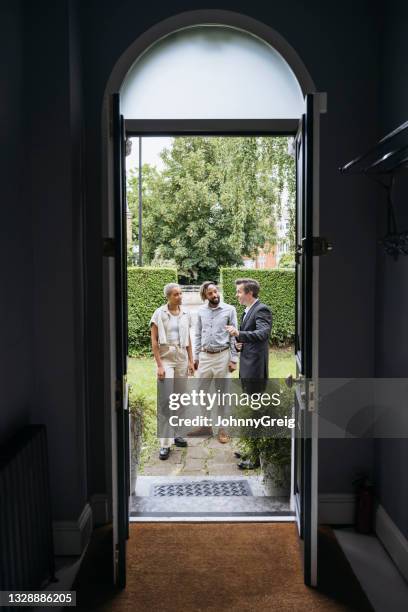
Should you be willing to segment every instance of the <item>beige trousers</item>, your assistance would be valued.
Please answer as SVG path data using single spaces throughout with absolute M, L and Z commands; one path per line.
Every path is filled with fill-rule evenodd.
M 182 347 L 167 345 L 160 345 L 159 350 L 161 359 L 165 373 L 165 378 L 187 378 L 188 374 L 188 356 L 186 348 Z M 170 447 L 173 443 L 173 438 L 160 438 L 160 447 Z
M 197 378 L 206 379 L 200 386 L 201 389 L 205 389 L 206 392 L 215 392 L 215 388 L 210 390 L 212 379 L 229 379 L 232 375 L 228 368 L 231 357 L 230 350 L 226 350 L 218 353 L 209 353 L 202 351 L 199 354 L 199 366 L 197 372 Z M 211 412 L 213 423 L 216 423 L 218 417 L 221 413 L 217 406 L 214 406 Z M 217 434 L 219 427 L 213 424 L 213 432 Z M 228 388 L 223 384 L 223 391 L 227 392 Z

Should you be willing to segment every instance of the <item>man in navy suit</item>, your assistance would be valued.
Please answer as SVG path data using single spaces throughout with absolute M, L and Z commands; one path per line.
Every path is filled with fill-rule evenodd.
M 239 375 L 241 379 L 268 379 L 269 341 L 272 325 L 272 313 L 268 306 L 260 302 L 258 297 L 260 286 L 256 280 L 250 279 L 237 279 L 236 283 L 236 296 L 240 304 L 246 307 L 241 322 L 239 330 L 230 325 L 226 327 L 230 334 L 235 337 L 240 351 L 240 360 Z
M 272 325 L 272 313 L 269 307 L 258 300 L 260 285 L 256 280 L 248 278 L 236 280 L 236 296 L 239 303 L 245 307 L 239 330 L 231 325 L 225 326 L 230 335 L 236 338 L 236 346 L 240 353 L 239 375 L 245 390 L 250 393 L 262 391 L 268 378 L 269 364 L 269 341 Z M 243 469 L 254 469 L 258 464 L 248 460 L 243 460 L 237 466 Z

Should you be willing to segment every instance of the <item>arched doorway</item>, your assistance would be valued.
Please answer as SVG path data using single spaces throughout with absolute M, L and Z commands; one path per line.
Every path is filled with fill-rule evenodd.
M 123 133 L 130 135 L 289 135 L 296 136 L 298 199 L 297 241 L 299 245 L 297 283 L 297 352 L 299 381 L 317 378 L 317 325 L 314 306 L 317 298 L 318 262 L 313 256 L 312 242 L 318 231 L 318 122 L 322 99 L 319 95 L 310 95 L 314 90 L 313 82 L 294 50 L 273 30 L 241 15 L 219 11 L 196 11 L 172 18 L 155 26 L 136 41 L 118 61 L 108 84 L 104 104 L 104 121 L 106 153 L 105 216 L 107 235 L 115 236 L 116 264 L 106 266 L 106 283 L 112 308 L 107 323 L 111 380 L 106 395 L 112 406 L 111 414 L 113 465 L 113 505 L 118 564 L 116 569 L 117 583 L 125 585 L 125 542 L 128 516 L 125 498 L 127 487 L 125 474 L 126 452 L 126 372 L 123 258 L 123 192 Z M 316 391 L 316 380 L 298 395 L 298 413 L 303 415 L 301 440 L 297 449 L 298 515 L 299 532 L 305 543 L 305 580 L 307 584 L 316 585 L 317 565 L 317 456 L 316 421 L 311 399 Z M 118 95 L 110 102 L 119 89 L 124 101 L 120 104 Z

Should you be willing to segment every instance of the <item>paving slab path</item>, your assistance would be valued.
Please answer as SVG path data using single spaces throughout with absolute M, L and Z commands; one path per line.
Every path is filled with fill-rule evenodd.
M 204 438 L 187 438 L 189 445 L 185 448 L 180 448 L 173 446 L 169 458 L 165 461 L 160 460 L 158 456 L 158 452 L 153 455 L 144 467 L 140 474 L 144 476 L 162 476 L 166 475 L 177 476 L 223 476 L 234 476 L 242 473 L 237 467 L 238 459 L 233 455 L 237 447 L 236 441 L 232 440 L 226 444 L 221 444 L 214 435 Z

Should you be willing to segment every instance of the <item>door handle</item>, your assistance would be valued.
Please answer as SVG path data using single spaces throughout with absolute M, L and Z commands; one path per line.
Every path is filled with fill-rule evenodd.
M 294 378 L 292 374 L 291 374 L 285 378 L 285 383 L 289 389 L 293 387 L 293 385 L 298 384 L 304 381 L 304 375 L 299 375 L 299 377 L 298 378 Z

